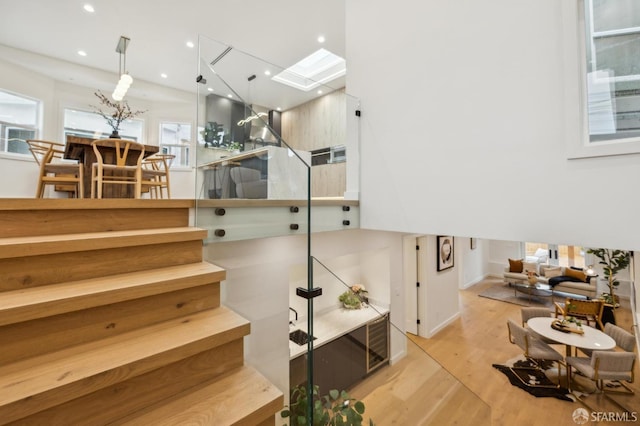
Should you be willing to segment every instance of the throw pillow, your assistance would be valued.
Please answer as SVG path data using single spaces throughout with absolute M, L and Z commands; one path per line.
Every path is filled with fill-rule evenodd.
M 525 272 L 529 271 L 535 273 L 537 273 L 537 263 L 536 263 L 522 262 L 523 272 Z
M 557 277 L 557 276 L 561 276 L 562 272 L 560 267 L 554 267 L 550 268 L 546 268 L 544 271 L 544 276 L 548 278 Z
M 571 268 L 565 268 L 564 275 L 570 277 L 578 279 L 584 282 L 586 282 L 587 277 L 585 273 Z
M 522 259 L 516 260 L 512 259 L 508 259 L 509 263 L 509 272 L 522 273 L 523 271 L 523 263 Z

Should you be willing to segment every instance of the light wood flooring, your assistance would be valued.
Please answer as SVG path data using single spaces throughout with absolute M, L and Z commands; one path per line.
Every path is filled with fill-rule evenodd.
M 477 296 L 483 289 L 502 281 L 498 279 L 488 279 L 470 288 L 459 292 L 462 316 L 430 339 L 409 336 L 408 356 L 392 366 L 381 370 L 350 391 L 352 396 L 363 400 L 366 406 L 366 417 L 371 417 L 377 425 L 558 425 L 576 425 L 571 416 L 575 410 L 584 406 L 579 402 L 569 402 L 551 398 L 537 398 L 510 384 L 506 376 L 492 367 L 492 363 L 503 363 L 522 354 L 521 350 L 508 342 L 506 322 L 508 317 L 520 323 L 520 306 Z M 624 412 L 600 394 L 588 394 L 583 400 L 596 412 Z M 638 363 L 636 363 L 636 381 L 632 386 L 636 391 L 635 395 L 615 397 L 640 419 L 640 393 Z M 630 310 L 624 306 L 616 311 L 616 322 L 623 328 L 631 331 L 632 321 Z M 586 424 L 635 424 L 627 422 L 600 421 Z M 580 383 L 591 387 L 591 381 L 579 377 Z M 556 346 L 557 350 L 564 354 L 564 347 Z M 398 331 L 394 337 L 402 337 Z

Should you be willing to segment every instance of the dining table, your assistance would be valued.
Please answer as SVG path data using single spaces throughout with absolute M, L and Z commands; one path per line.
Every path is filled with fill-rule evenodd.
M 582 334 L 557 330 L 552 327 L 552 323 L 558 318 L 548 317 L 536 317 L 528 320 L 527 325 L 531 331 L 554 342 L 565 345 L 566 349 L 566 356 L 571 356 L 573 348 L 596 350 L 610 350 L 615 348 L 616 344 L 615 340 L 611 337 L 603 332 L 593 327 L 584 324 L 581 326 Z
M 95 138 L 91 138 L 72 135 L 67 135 L 64 158 L 76 160 L 83 164 L 83 172 L 84 198 L 90 198 L 91 194 L 91 172 L 92 166 L 97 160 L 92 144 Z M 133 185 L 105 185 L 102 198 L 134 198 L 134 192 Z M 126 162 L 127 165 L 135 165 L 140 151 L 133 148 L 128 151 Z M 115 150 L 111 147 L 103 147 L 98 144 L 98 148 L 106 161 L 115 156 Z M 159 147 L 152 145 L 144 145 L 144 158 L 159 152 Z

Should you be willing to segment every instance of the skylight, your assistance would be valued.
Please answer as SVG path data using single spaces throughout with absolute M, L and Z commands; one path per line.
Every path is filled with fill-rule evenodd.
M 346 74 L 346 61 L 341 57 L 336 55 L 325 49 L 321 48 L 312 54 L 273 77 L 272 80 L 279 82 L 303 91 L 308 91 Z

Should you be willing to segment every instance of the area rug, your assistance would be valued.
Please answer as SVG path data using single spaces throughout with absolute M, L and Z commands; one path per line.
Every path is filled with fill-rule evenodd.
M 492 286 L 479 293 L 478 296 L 523 306 L 542 307 L 546 307 L 553 308 L 552 297 L 531 296 L 529 299 L 529 296 L 523 293 L 515 292 L 514 288 L 505 283 L 501 283 Z
M 512 385 L 524 390 L 534 396 L 539 397 L 554 397 L 558 399 L 571 402 L 575 402 L 576 399 L 567 388 L 557 386 L 545 373 L 546 370 L 558 369 L 555 363 L 550 362 L 546 364 L 541 365 L 541 368 L 536 368 L 530 361 L 523 359 L 518 359 L 514 361 L 508 361 L 504 364 L 492 364 L 492 366 L 506 375 Z

